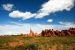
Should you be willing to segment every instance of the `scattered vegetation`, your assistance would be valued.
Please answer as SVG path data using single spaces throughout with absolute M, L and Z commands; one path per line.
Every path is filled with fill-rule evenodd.
M 51 37 L 28 37 L 17 35 L 13 35 L 15 36 L 0 36 L 0 50 L 75 50 L 75 36 L 65 36 L 61 37 L 57 36 Z

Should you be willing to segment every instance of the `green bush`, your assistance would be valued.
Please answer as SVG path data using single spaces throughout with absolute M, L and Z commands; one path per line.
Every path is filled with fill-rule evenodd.
M 38 45 L 35 43 L 29 43 L 25 45 L 25 49 L 34 50 L 38 50 Z
M 22 46 L 17 46 L 13 49 L 10 50 L 28 50 L 26 49 L 33 50 L 38 50 L 38 45 L 34 43 L 28 43 Z
M 17 46 L 14 48 L 10 50 L 25 50 L 25 47 L 23 46 Z

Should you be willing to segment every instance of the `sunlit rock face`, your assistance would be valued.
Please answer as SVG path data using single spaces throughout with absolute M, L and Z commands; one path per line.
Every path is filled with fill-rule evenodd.
M 50 36 L 48 37 L 53 36 L 68 36 L 75 35 L 75 28 L 71 28 L 67 30 L 60 30 L 62 31 L 56 30 L 55 30 L 51 29 L 53 30 L 49 29 L 50 30 L 46 29 L 41 32 L 41 36 Z

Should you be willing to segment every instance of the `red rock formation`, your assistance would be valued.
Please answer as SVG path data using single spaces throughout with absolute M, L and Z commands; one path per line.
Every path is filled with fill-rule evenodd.
M 67 30 L 60 30 L 62 31 L 57 30 L 49 29 L 50 30 L 46 29 L 41 32 L 41 36 L 48 36 L 46 37 L 55 36 L 68 36 L 75 35 L 75 28 L 71 28 Z
M 68 36 L 75 35 L 75 28 L 71 28 L 67 30 L 60 30 L 62 31 L 50 29 L 41 30 L 43 31 L 39 34 L 35 33 L 30 29 L 30 33 L 28 34 L 22 34 L 20 35 L 27 36 L 31 36 L 29 37 L 38 36 L 44 36 L 48 37 L 55 36 Z

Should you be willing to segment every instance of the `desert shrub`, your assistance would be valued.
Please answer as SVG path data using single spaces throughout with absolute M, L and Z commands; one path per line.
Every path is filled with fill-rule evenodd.
M 17 46 L 14 48 L 10 50 L 25 50 L 25 47 L 23 46 Z
M 38 50 L 38 45 L 34 43 L 27 43 L 27 44 L 19 46 L 14 47 L 16 48 L 10 49 L 13 50 L 28 50 L 26 49 L 31 50 Z
M 25 49 L 34 50 L 38 50 L 38 45 L 35 43 L 29 43 L 25 45 Z

